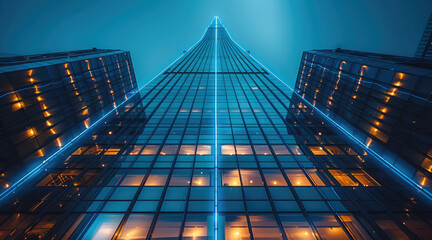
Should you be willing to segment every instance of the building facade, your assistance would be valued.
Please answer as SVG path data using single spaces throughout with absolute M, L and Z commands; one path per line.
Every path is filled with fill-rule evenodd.
M 4 58 L 0 58 L 0 103 L 1 112 L 0 119 L 1 123 L 0 136 L 0 186 L 5 187 L 10 186 L 25 173 L 44 161 L 110 110 L 114 108 L 119 102 L 124 101 L 131 92 L 136 92 L 137 86 L 129 52 L 117 50 L 108 50 L 92 49 L 86 50 Z
M 102 123 L 90 133 L 77 141 L 38 175 L 27 181 L 13 192 L 1 195 L 0 226 L 0 237 L 12 239 L 283 239 L 426 239 L 431 233 L 431 201 L 416 189 L 402 181 L 363 152 L 361 147 L 352 143 L 322 119 L 283 83 L 234 42 L 221 22 L 215 17 L 200 41 L 124 104 L 116 109 L 116 114 Z
M 337 121 L 346 129 L 368 147 L 376 152 L 392 165 L 420 186 L 430 191 L 432 176 L 432 107 L 432 61 L 419 61 L 414 58 L 401 57 L 337 49 L 331 50 L 307 51 L 303 55 L 295 88 L 296 92 Z
M 415 53 L 415 57 L 418 58 L 428 59 L 432 59 L 432 13 L 426 25 L 425 30 L 418 45 Z

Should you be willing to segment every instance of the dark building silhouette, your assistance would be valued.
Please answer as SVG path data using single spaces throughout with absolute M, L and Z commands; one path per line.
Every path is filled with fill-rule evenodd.
M 116 108 L 115 112 L 68 147 L 53 161 L 20 185 L 12 185 L 0 194 L 0 238 L 19 239 L 251 239 L 403 239 L 428 238 L 431 234 L 431 213 L 430 196 L 404 181 L 370 155 L 365 155 L 362 146 L 355 143 L 343 134 L 315 109 L 296 94 L 232 40 L 223 24 L 215 17 L 200 41 L 127 101 Z

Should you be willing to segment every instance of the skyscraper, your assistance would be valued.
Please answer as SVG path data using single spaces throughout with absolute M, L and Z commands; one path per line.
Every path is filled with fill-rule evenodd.
M 137 90 L 137 85 L 129 52 L 118 50 L 91 49 L 85 50 L 0 58 L 0 100 L 1 106 L 0 125 L 0 183 L 2 187 L 6 187 L 14 183 L 27 172 L 47 159 L 121 102 L 127 99 L 128 95 Z
M 20 185 L 12 186 L 1 194 L 0 236 L 12 238 L 83 239 L 372 239 L 428 238 L 431 231 L 431 215 L 430 196 L 405 182 L 371 156 L 359 145 L 341 133 L 324 117 L 234 42 L 221 22 L 215 17 L 200 41 L 116 110 L 114 114 L 69 147 L 36 177 L 30 178 Z
M 425 30 L 418 45 L 415 53 L 415 57 L 417 58 L 432 59 L 432 13 L 426 25 Z

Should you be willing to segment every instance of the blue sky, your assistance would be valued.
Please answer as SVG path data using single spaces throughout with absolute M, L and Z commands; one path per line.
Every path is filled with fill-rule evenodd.
M 217 15 L 230 32 L 234 39 L 291 86 L 295 83 L 301 53 L 305 50 L 316 49 L 342 48 L 409 56 L 413 55 L 432 9 L 432 1 L 408 0 L 365 0 L 361 1 L 343 0 L 304 0 L 300 1 L 278 0 L 185 0 L 95 1 L 76 0 L 72 1 L 45 0 L 35 1 L 8 1 L 0 0 L 0 54 L 29 54 L 84 49 L 95 47 L 130 50 L 132 55 L 137 80 L 141 86 L 151 79 L 199 39 L 213 17 Z

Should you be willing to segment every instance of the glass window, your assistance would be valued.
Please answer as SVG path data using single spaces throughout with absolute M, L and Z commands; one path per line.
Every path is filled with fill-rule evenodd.
M 368 174 L 366 172 L 359 170 L 355 171 L 351 171 L 351 175 L 359 181 L 362 185 L 366 187 L 371 186 L 380 186 L 380 184 Z
M 299 146 L 297 145 L 289 145 L 290 150 L 292 151 L 294 155 L 301 155 L 303 154 Z
M 250 219 L 253 235 L 255 239 L 282 239 L 281 233 L 275 219 L 273 215 L 267 214 L 264 214 L 260 215 L 250 215 Z
M 116 146 L 112 146 L 114 147 L 111 147 L 103 153 L 105 154 L 103 155 L 116 155 L 120 150 L 120 148 Z
M 312 185 L 305 175 L 301 169 L 286 169 L 285 172 L 289 180 L 293 186 L 312 186 Z
M 227 170 L 223 170 L 221 171 L 222 177 L 222 186 L 239 186 L 241 185 L 240 182 L 239 174 L 237 169 L 231 169 Z
M 227 215 L 222 215 L 220 216 L 221 220 L 220 223 L 224 224 L 223 228 L 224 230 L 225 235 L 225 239 L 250 239 L 249 231 L 246 216 L 242 215 L 230 214 L 225 214 Z
M 354 180 L 341 170 L 336 170 L 332 169 L 334 170 L 329 170 L 329 171 L 334 178 L 343 186 L 358 186 L 358 183 L 354 181 Z
M 161 155 L 172 155 L 177 154 L 178 146 L 179 145 L 164 145 L 161 151 Z
M 314 224 L 322 240 L 323 239 L 331 239 L 340 240 L 349 239 L 333 215 L 327 214 L 311 214 L 311 217 Z
M 181 146 L 179 154 L 182 155 L 194 155 L 195 153 L 196 145 L 181 145 Z
M 315 156 L 316 155 L 327 155 L 327 154 L 323 149 L 321 146 L 309 146 L 309 148 Z
M 117 228 L 117 227 L 121 220 L 123 216 L 123 214 L 99 214 L 95 220 L 89 228 L 83 238 L 84 239 L 94 239 L 98 240 L 111 239 Z
M 266 145 L 255 145 L 253 146 L 256 154 L 259 155 L 267 155 L 271 154 L 269 147 Z
M 123 186 L 140 186 L 141 183 L 145 175 L 146 170 L 142 170 L 143 174 L 139 173 L 136 172 L 138 171 L 129 171 L 127 175 L 124 178 L 120 185 Z
M 317 186 L 325 186 L 325 184 L 322 180 L 318 173 L 317 169 L 310 169 L 306 170 L 307 172 L 307 173 L 312 180 L 316 187 Z
M 197 151 L 197 155 L 211 155 L 211 146 L 209 145 L 198 145 Z
M 172 174 L 170 181 L 169 186 L 188 186 L 190 183 L 191 173 L 192 173 L 191 169 L 175 169 Z
M 233 155 L 235 154 L 235 150 L 234 145 L 222 145 L 221 150 L 222 148 L 222 155 Z
M 281 214 L 279 215 L 282 225 L 283 226 L 288 239 L 300 239 L 311 240 L 315 239 L 311 228 L 308 222 L 304 216 L 300 213 L 291 213 L 289 214 Z
M 259 172 L 257 171 L 259 170 L 250 170 L 242 169 L 240 170 L 243 183 L 243 186 L 263 186 L 263 182 Z
M 138 155 L 140 150 L 142 149 L 142 145 L 133 145 L 131 151 L 130 149 L 129 155 Z
M 182 223 L 182 214 L 160 214 L 157 220 L 154 231 L 153 230 L 152 237 L 154 239 L 174 239 L 178 238 L 180 232 L 180 228 Z
M 141 155 L 155 155 L 157 152 L 159 148 L 159 145 L 148 145 L 144 147 L 144 149 L 141 153 Z
M 153 214 L 130 214 L 120 234 L 119 238 L 120 240 L 133 239 L 145 239 L 147 235 L 149 229 L 153 218 Z
M 166 181 L 168 176 L 168 172 L 170 171 L 163 169 L 153 169 L 150 174 L 145 184 L 145 186 L 165 186 Z
M 236 145 L 236 150 L 238 155 L 252 155 L 253 153 L 250 145 Z
M 331 155 L 345 155 L 345 154 L 339 147 L 335 146 L 325 146 L 326 150 L 329 152 L 330 152 Z
M 281 145 L 272 145 L 272 147 L 276 155 L 289 155 L 291 154 L 286 147 L 287 146 Z
M 211 180 L 211 176 L 213 172 L 212 170 L 208 169 L 195 169 L 194 172 L 192 186 L 211 186 L 212 181 Z
M 183 239 L 193 240 L 198 239 L 196 240 L 203 239 L 208 239 L 207 237 L 213 236 L 213 232 L 212 231 L 214 228 L 212 219 L 213 220 L 214 216 L 211 214 L 191 214 L 189 213 L 186 218 L 183 235 Z
M 287 184 L 282 174 L 279 169 L 270 170 L 263 170 L 264 176 L 268 186 L 287 186 Z

